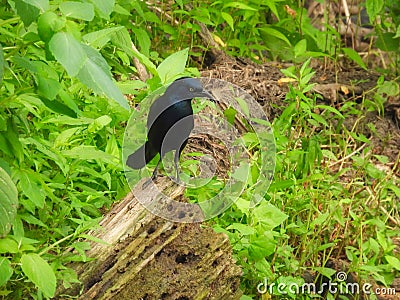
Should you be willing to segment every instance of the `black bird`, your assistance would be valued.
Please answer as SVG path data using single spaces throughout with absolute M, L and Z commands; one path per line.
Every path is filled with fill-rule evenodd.
M 161 96 L 151 105 L 147 121 L 147 126 L 148 130 L 146 143 L 133 153 L 129 155 L 126 164 L 133 169 L 141 169 L 159 153 L 160 158 L 154 171 L 151 178 L 153 181 L 157 176 L 158 168 L 165 154 L 175 149 L 174 161 L 176 170 L 176 178 L 179 183 L 179 173 L 178 166 L 180 155 L 187 143 L 190 134 L 194 126 L 193 110 L 191 104 L 192 99 L 198 97 L 208 98 L 214 100 L 212 96 L 209 92 L 205 91 L 200 81 L 195 78 L 184 77 L 176 80 L 166 89 L 165 93 Z

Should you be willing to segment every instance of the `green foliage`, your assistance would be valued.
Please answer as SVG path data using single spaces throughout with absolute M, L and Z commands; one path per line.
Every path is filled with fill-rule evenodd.
M 0 167 L 0 212 L 2 217 L 0 220 L 0 237 L 7 235 L 11 229 L 11 226 L 15 219 L 18 203 L 18 193 L 14 183 L 10 177 L 4 169 Z
M 155 7 L 145 1 L 83 1 L 14 0 L 4 1 L 0 9 L 0 233 L 0 297 L 11 299 L 40 299 L 53 297 L 57 284 L 67 285 L 78 281 L 76 274 L 64 265 L 72 261 L 88 261 L 85 252 L 89 247 L 87 231 L 95 227 L 103 210 L 128 192 L 121 161 L 123 134 L 131 110 L 122 92 L 132 94 L 137 103 L 147 94 L 183 74 L 198 74 L 197 69 L 185 69 L 188 59 L 200 59 L 206 49 L 198 37 L 201 22 L 211 29 L 213 38 L 228 54 L 248 57 L 257 61 L 269 59 L 289 60 L 303 65 L 281 71 L 296 82 L 290 87 L 283 112 L 273 123 L 278 152 L 275 176 L 268 193 L 254 209 L 248 209 L 254 194 L 254 180 L 260 173 L 259 162 L 263 154 L 252 132 L 244 135 L 244 143 L 253 156 L 251 163 L 233 174 L 246 188 L 234 205 L 213 223 L 216 230 L 227 233 L 232 243 L 236 259 L 243 269 L 242 286 L 250 299 L 259 296 L 255 287 L 266 278 L 271 282 L 301 284 L 305 268 L 329 276 L 334 272 L 324 265 L 336 252 L 346 256 L 351 269 L 367 280 L 370 275 L 380 282 L 390 284 L 400 268 L 393 241 L 399 233 L 386 224 L 398 210 L 399 183 L 397 178 L 377 167 L 374 162 L 387 162 L 388 157 L 372 155 L 370 140 L 355 128 L 348 130 L 342 124 L 346 117 L 362 118 L 366 112 L 375 111 L 382 115 L 387 97 L 399 95 L 398 82 L 380 79 L 375 89 L 358 103 L 349 100 L 339 109 L 318 103 L 318 97 L 312 94 L 314 72 L 310 67 L 310 57 L 338 58 L 340 52 L 364 69 L 366 65 L 354 50 L 340 47 L 340 34 L 328 24 L 323 32 L 313 28 L 301 2 L 271 0 L 267 1 L 215 1 L 211 3 L 183 0 Z M 366 8 L 378 36 L 375 46 L 393 53 L 391 64 L 397 72 L 399 61 L 400 9 L 398 0 L 366 0 Z M 199 203 L 216 195 L 224 188 L 224 182 L 214 177 L 206 188 L 187 189 L 186 196 Z M 137 58 L 152 76 L 146 83 L 131 79 L 136 70 L 131 61 Z M 198 173 L 198 161 L 186 160 L 181 166 L 188 173 Z M 229 108 L 223 114 L 232 124 L 238 112 Z M 280 295 L 275 288 L 271 293 L 277 297 L 298 297 L 292 294 Z M 246 115 L 246 106 L 239 101 L 238 104 Z M 374 135 L 374 124 L 366 124 Z

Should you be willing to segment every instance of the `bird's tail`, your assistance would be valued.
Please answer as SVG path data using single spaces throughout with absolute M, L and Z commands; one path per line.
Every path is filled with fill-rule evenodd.
M 126 162 L 127 166 L 128 166 L 134 169 L 138 169 L 142 168 L 156 156 L 158 152 L 152 148 L 148 141 L 147 142 L 133 153 L 129 155 L 127 160 Z

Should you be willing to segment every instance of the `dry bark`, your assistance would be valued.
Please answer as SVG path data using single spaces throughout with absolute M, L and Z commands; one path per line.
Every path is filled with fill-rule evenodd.
M 108 244 L 94 243 L 87 255 L 96 259 L 85 263 L 76 263 L 72 266 L 77 273 L 82 285 L 76 285 L 67 290 L 59 290 L 57 299 L 65 299 L 67 295 L 80 295 L 79 299 L 148 299 L 239 299 L 242 293 L 239 288 L 241 269 L 236 265 L 231 256 L 231 246 L 226 235 L 214 232 L 211 228 L 205 227 L 197 223 L 184 224 L 167 221 L 148 212 L 137 200 L 131 192 L 107 214 L 101 222 L 101 230 L 95 230 L 90 234 L 104 240 Z M 158 178 L 157 187 L 174 199 L 181 198 L 183 190 L 166 178 Z M 142 190 L 142 182 L 137 185 L 134 195 L 141 193 L 150 199 L 156 197 L 158 193 L 156 189 L 148 188 Z

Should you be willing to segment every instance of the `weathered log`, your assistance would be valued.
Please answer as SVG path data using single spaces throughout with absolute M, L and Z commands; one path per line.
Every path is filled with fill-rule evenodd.
M 135 193 L 130 193 L 107 214 L 101 222 L 101 230 L 92 231 L 91 235 L 101 239 L 109 244 L 94 243 L 87 255 L 96 259 L 85 263 L 76 263 L 71 267 L 75 269 L 82 284 L 76 285 L 69 289 L 58 291 L 58 299 L 64 299 L 66 295 L 80 295 L 79 299 L 148 299 L 239 299 L 242 293 L 239 289 L 241 270 L 234 262 L 231 256 L 231 246 L 226 235 L 214 232 L 211 228 L 205 227 L 197 223 L 176 223 L 165 220 L 150 213 L 141 205 L 133 195 L 144 194 L 148 197 L 155 197 L 158 193 L 156 189 L 150 188 L 142 189 L 142 182 L 137 185 Z M 183 189 L 166 178 L 158 178 L 157 187 L 170 197 L 176 199 L 182 196 Z

